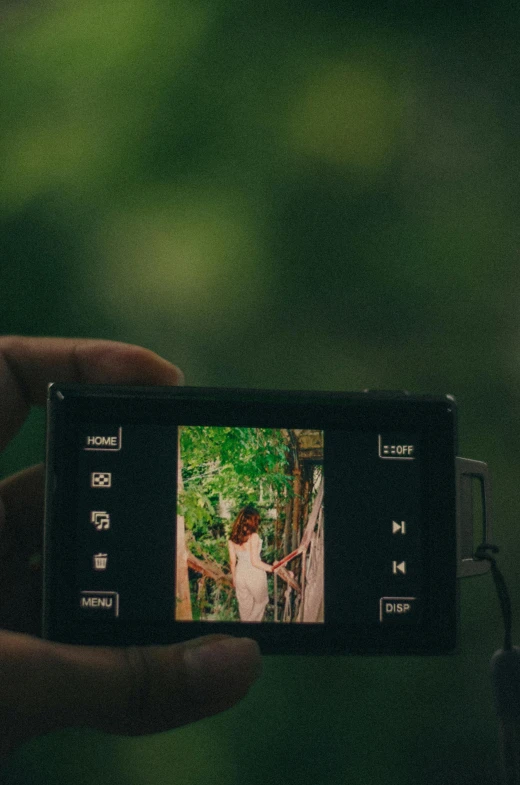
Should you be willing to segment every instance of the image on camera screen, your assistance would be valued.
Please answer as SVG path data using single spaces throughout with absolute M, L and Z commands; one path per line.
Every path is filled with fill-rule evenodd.
M 320 430 L 184 425 L 179 428 L 179 454 L 177 470 L 177 536 L 175 617 L 177 621 L 217 622 L 324 623 L 324 479 L 323 474 L 324 432 Z

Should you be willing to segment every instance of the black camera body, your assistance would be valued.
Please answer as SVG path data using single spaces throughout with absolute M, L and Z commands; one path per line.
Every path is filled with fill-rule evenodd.
M 449 654 L 457 648 L 458 577 L 486 571 L 488 564 L 473 560 L 473 506 L 471 494 L 476 477 L 484 492 L 484 540 L 489 536 L 489 483 L 485 464 L 457 458 L 456 401 L 450 396 L 411 395 L 404 392 L 337 393 L 189 388 L 153 388 L 54 384 L 49 386 L 45 530 L 43 636 L 51 640 L 77 644 L 122 645 L 167 644 L 215 632 L 256 638 L 265 654 Z

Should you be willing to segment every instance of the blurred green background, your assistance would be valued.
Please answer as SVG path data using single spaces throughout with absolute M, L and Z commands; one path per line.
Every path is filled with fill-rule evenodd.
M 510 3 L 431 3 L 336 1 L 165 0 L 12 2 L 0 6 L 0 332 L 103 337 L 146 345 L 182 367 L 188 384 L 322 389 L 405 388 L 415 392 L 453 393 L 460 403 L 461 455 L 489 461 L 494 479 L 495 539 L 503 548 L 500 559 L 518 611 L 520 547 L 518 474 L 520 470 L 519 165 L 519 17 Z M 460 653 L 450 658 L 267 658 L 263 677 L 241 705 L 225 714 L 164 735 L 132 740 L 70 730 L 31 742 L 18 752 L 4 774 L 5 783 L 149 785 L 220 783 L 355 783 L 359 785 L 481 785 L 496 782 L 496 730 L 488 676 L 488 658 L 501 643 L 501 624 L 490 576 L 463 583 Z M 0 462 L 2 475 L 43 458 L 43 415 L 36 411 Z

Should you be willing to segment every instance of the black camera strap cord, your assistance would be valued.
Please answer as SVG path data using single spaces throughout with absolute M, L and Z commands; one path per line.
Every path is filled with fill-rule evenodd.
M 520 785 L 520 647 L 512 646 L 512 611 L 510 597 L 506 583 L 493 555 L 499 553 L 499 548 L 491 544 L 483 543 L 476 550 L 474 558 L 489 561 L 501 609 L 504 625 L 504 647 L 495 652 L 490 663 L 494 700 L 499 722 L 499 741 L 504 785 Z

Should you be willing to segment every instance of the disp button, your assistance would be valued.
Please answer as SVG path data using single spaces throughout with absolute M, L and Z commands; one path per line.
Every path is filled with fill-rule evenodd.
M 417 597 L 382 597 L 380 600 L 380 607 L 379 618 L 382 623 L 391 623 L 404 624 L 416 622 L 418 618 L 419 604 Z

